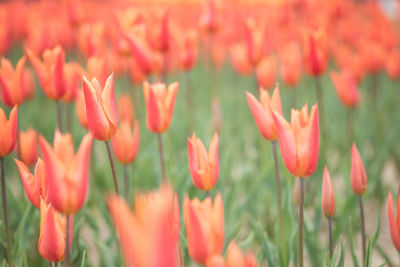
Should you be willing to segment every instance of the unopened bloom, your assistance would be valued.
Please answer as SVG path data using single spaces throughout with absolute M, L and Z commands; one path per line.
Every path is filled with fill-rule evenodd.
M 221 254 L 224 243 L 224 211 L 222 198 L 220 193 L 218 193 L 213 204 L 211 198 L 209 197 L 202 201 L 195 199 L 191 200 L 186 196 L 184 200 L 183 208 L 185 225 L 186 229 L 189 254 L 192 259 L 198 263 L 205 264 L 208 257 L 215 254 Z
M 244 35 L 246 42 L 247 54 L 247 58 L 251 65 L 253 66 L 257 66 L 260 61 L 262 57 L 263 47 L 263 31 L 262 27 L 257 26 L 254 20 L 250 18 L 250 19 L 246 20 L 244 30 L 245 28 Z
M 146 105 L 147 113 L 146 124 L 149 130 L 154 133 L 161 133 L 166 131 L 169 127 L 172 117 L 177 91 L 178 91 L 179 83 L 175 82 L 171 84 L 167 87 L 164 83 L 159 83 L 149 84 L 146 80 L 143 84 L 143 88 Z
M 169 185 L 163 184 L 157 192 L 146 194 L 136 194 L 134 200 L 134 212 L 132 212 L 128 204 L 123 199 L 118 196 L 107 197 L 107 204 L 118 235 L 123 255 L 127 266 L 142 267 L 177 267 L 178 257 L 177 253 L 180 227 L 179 206 L 177 196 L 173 191 Z
M 128 121 L 129 123 L 133 123 L 135 116 L 135 112 L 134 107 L 132 102 L 132 98 L 128 95 L 130 94 L 123 94 L 118 97 L 117 105 L 118 107 L 118 113 L 121 120 L 122 121 Z
M 70 103 L 76 100 L 78 92 L 79 92 L 80 88 L 80 83 L 83 72 L 82 68 L 79 64 L 75 63 L 68 63 L 64 65 L 65 83 L 65 89 L 66 87 L 65 93 L 61 99 L 63 102 Z
M 279 58 L 280 74 L 283 82 L 289 86 L 295 86 L 299 83 L 301 76 L 302 67 L 301 56 L 299 46 L 296 42 L 288 42 L 282 49 L 279 54 Z
M 259 102 L 250 92 L 246 92 L 247 100 L 249 106 L 252 113 L 257 126 L 262 136 L 266 139 L 273 141 L 277 139 L 277 135 L 276 128 L 274 120 L 272 116 L 272 110 L 276 110 L 279 114 L 283 115 L 279 86 L 277 85 L 273 92 L 272 96 L 271 98 L 267 90 L 262 87 L 261 86 L 259 90 L 260 94 L 260 98 Z
M 365 191 L 367 186 L 367 177 L 363 162 L 359 152 L 355 144 L 356 143 L 353 143 L 351 153 L 351 183 L 352 189 L 355 194 L 360 195 L 364 194 Z
M 57 130 L 54 138 L 53 149 L 50 145 L 41 135 L 39 138 L 39 142 L 45 165 L 46 178 L 48 182 L 48 188 L 49 200 L 56 210 L 65 214 L 72 214 L 78 212 L 82 207 L 86 199 L 89 181 L 89 166 L 92 141 L 92 135 L 86 134 L 82 141 L 78 151 L 74 155 L 74 147 L 71 133 L 63 135 Z
M 219 255 L 214 255 L 208 258 L 206 262 L 206 267 L 257 267 L 258 265 L 256 258 L 253 253 L 249 252 L 244 254 L 237 244 L 233 240 L 230 244 L 226 253 L 226 259 Z
M 119 162 L 123 164 L 129 164 L 133 162 L 138 152 L 140 141 L 140 134 L 139 123 L 137 119 L 134 123 L 133 132 L 132 131 L 132 124 L 127 120 L 122 121 L 118 130 L 115 136 L 112 140 L 112 147 L 115 155 Z
M 318 160 L 319 144 L 319 134 L 318 111 L 318 107 L 316 103 L 312 108 L 310 114 L 308 112 L 308 106 L 307 104 L 300 110 L 296 110 L 292 109 L 291 114 L 291 120 L 290 125 L 282 115 L 275 111 L 273 111 L 273 116 L 275 123 L 279 142 L 283 159 L 288 170 L 294 175 L 303 178 L 310 176 L 315 172 Z
M 183 36 L 182 44 L 181 45 L 179 49 L 180 54 L 179 55 L 180 65 L 182 69 L 187 71 L 194 67 L 197 57 L 197 36 L 195 32 L 193 31 L 189 31 L 188 33 Z
M 331 72 L 330 76 L 335 87 L 338 96 L 341 102 L 347 107 L 356 107 L 359 102 L 361 97 L 357 83 L 355 78 L 351 71 L 347 69 L 345 69 L 340 72 Z
M 329 218 L 330 217 L 334 216 L 336 211 L 336 207 L 335 196 L 330 175 L 326 166 L 325 167 L 323 175 L 322 189 L 321 198 L 321 208 L 325 216 Z
M 327 67 L 328 61 L 328 51 L 327 47 L 326 34 L 321 30 L 316 31 L 312 31 L 305 33 L 303 47 L 303 52 L 305 68 L 308 73 L 313 76 L 319 76 L 324 73 Z
M 3 109 L 0 108 L 0 130 L 1 128 L 0 135 L 0 157 L 4 157 L 10 153 L 11 153 L 16 143 L 17 139 L 17 129 L 18 111 L 17 106 L 14 106 L 10 113 L 8 121 L 7 118 L 3 110 Z
M 80 124 L 81 124 L 82 127 L 87 128 L 88 128 L 88 124 L 86 110 L 85 98 L 83 90 L 80 90 L 77 95 L 76 104 L 76 114 Z
M 91 82 L 83 75 L 83 88 L 85 99 L 88 127 L 94 138 L 98 140 L 105 141 L 112 139 L 117 131 L 118 125 L 118 115 L 115 97 L 114 82 L 114 75 L 111 73 L 106 82 L 104 88 L 102 87 L 96 78 L 93 78 Z
M 219 167 L 218 144 L 218 136 L 219 135 L 215 134 L 210 144 L 209 152 L 207 152 L 203 144 L 199 138 L 198 139 L 194 133 L 192 137 L 188 139 L 188 148 L 189 168 L 192 178 L 194 185 L 198 188 L 202 190 L 208 191 L 212 189 L 217 182 L 219 173 Z
M 25 84 L 26 77 L 26 73 L 24 69 L 26 60 L 26 57 L 22 57 L 18 62 L 14 71 L 12 64 L 6 58 L 1 58 L 0 77 L 1 92 L 2 100 L 4 104 L 10 107 L 21 104 L 25 99 L 29 93 Z
M 393 204 L 392 197 L 391 193 L 389 193 L 387 203 L 387 210 L 389 226 L 391 238 L 394 245 L 399 252 L 400 250 L 400 226 L 399 222 L 400 216 L 399 218 L 400 210 L 400 197 L 398 197 L 397 204 L 396 203 L 397 213 L 397 220 L 396 218 L 393 209 Z
M 16 144 L 20 146 L 17 149 L 18 153 L 19 151 L 21 161 L 25 163 L 26 165 L 31 166 L 36 163 L 38 157 L 37 140 L 37 133 L 34 129 L 29 129 L 25 132 L 21 131 L 19 133 L 19 143 Z
M 277 64 L 276 60 L 274 56 L 270 55 L 271 56 L 265 57 L 263 58 L 258 65 L 256 69 L 256 73 L 258 86 L 261 86 L 265 88 L 271 88 L 276 82 L 276 74 Z

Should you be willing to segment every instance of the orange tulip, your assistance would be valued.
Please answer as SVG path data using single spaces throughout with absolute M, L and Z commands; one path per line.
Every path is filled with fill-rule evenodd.
M 356 143 L 353 143 L 351 153 L 351 183 L 352 189 L 355 194 L 360 195 L 364 194 L 365 191 L 367 186 L 367 177 L 363 162 L 359 152 L 355 144 Z
M 325 216 L 329 218 L 334 216 L 336 211 L 336 207 L 335 196 L 330 175 L 326 166 L 325 167 L 323 177 L 322 189 L 321 198 L 321 208 Z
M 64 73 L 65 54 L 63 49 L 59 45 L 54 48 L 45 50 L 43 54 L 43 63 L 32 51 L 28 50 L 27 55 L 37 74 L 42 89 L 47 97 L 53 100 L 60 100 L 66 92 L 66 83 Z
M 250 75 L 253 71 L 253 67 L 249 61 L 247 57 L 245 47 L 239 44 L 232 46 L 231 53 L 231 55 L 232 65 L 236 72 L 237 72 L 243 75 Z
M 151 27 L 147 27 L 147 39 L 149 44 L 155 49 L 161 52 L 161 53 L 165 53 L 169 50 L 170 46 L 171 39 L 169 29 L 169 14 L 168 10 L 164 10 L 157 15 L 155 17 L 153 13 L 153 19 L 149 21 Z
M 133 162 L 136 157 L 139 148 L 140 140 L 140 134 L 139 123 L 137 119 L 134 124 L 133 135 L 132 134 L 132 130 L 131 123 L 125 119 L 120 125 L 115 136 L 112 140 L 112 147 L 115 155 L 119 162 L 123 164 L 129 164 Z
M 192 31 L 189 31 L 188 33 L 184 35 L 180 49 L 180 65 L 183 70 L 187 71 L 193 68 L 194 65 L 197 59 L 197 37 L 196 32 Z
M 17 139 L 17 132 L 18 110 L 17 106 L 14 106 L 10 113 L 8 121 L 3 109 L 0 108 L 0 157 L 4 157 L 10 153 L 11 153 L 16 143 Z
M 93 78 L 91 82 L 83 75 L 83 89 L 85 97 L 86 111 L 88 127 L 94 138 L 103 141 L 109 140 L 113 138 L 118 128 L 118 115 L 114 89 L 114 76 L 112 73 L 108 78 L 103 89 L 97 79 Z
M 340 72 L 331 72 L 330 76 L 336 89 L 336 91 L 341 102 L 347 107 L 356 107 L 359 102 L 361 97 L 357 83 L 355 78 L 351 71 L 347 69 L 345 69 Z
M 54 209 L 53 206 L 42 199 L 40 207 L 41 220 L 40 227 L 40 232 L 38 246 L 39 251 L 42 257 L 49 261 L 54 262 L 59 262 L 63 260 L 65 255 L 66 231 L 66 216 L 61 214 Z M 70 233 L 72 233 L 73 222 L 73 218 L 71 215 L 70 220 Z M 72 244 L 72 236 L 71 234 L 70 239 L 69 248 Z
M 25 163 L 26 165 L 31 166 L 36 163 L 38 157 L 37 144 L 37 135 L 36 131 L 32 129 L 29 129 L 25 132 L 20 131 L 19 134 L 19 145 L 17 142 L 17 146 L 21 146 L 16 150 L 20 152 L 20 157 L 21 161 Z
M 314 31 L 305 33 L 304 40 L 303 48 L 303 52 L 305 68 L 308 73 L 313 76 L 319 76 L 324 73 L 327 67 L 328 61 L 328 56 L 326 36 L 323 31 L 319 30 L 320 31 Z
M 47 180 L 46 179 L 44 163 L 41 159 L 38 160 L 36 165 L 34 175 L 30 173 L 28 167 L 22 162 L 16 159 L 14 159 L 17 166 L 24 186 L 25 192 L 27 196 L 30 201 L 36 208 L 40 209 L 41 203 L 41 198 L 47 202 L 48 202 Z
M 391 50 L 393 51 L 388 52 L 388 54 L 386 64 L 385 66 L 387 75 L 393 80 L 396 80 L 400 78 L 400 54 L 398 50 L 396 49 Z
M 110 213 L 120 240 L 121 249 L 127 266 L 144 267 L 154 266 L 155 267 L 173 267 L 177 266 L 177 246 L 179 238 L 180 219 L 179 214 L 179 206 L 177 196 L 173 191 L 170 186 L 164 184 L 158 191 L 153 193 L 136 195 L 134 199 L 134 214 L 131 210 L 125 200 L 117 196 L 108 197 L 107 202 Z
M 78 93 L 76 101 L 76 113 L 79 121 L 82 127 L 87 128 L 88 128 L 88 126 L 86 110 L 85 98 L 83 90 L 80 90 Z
M 259 64 L 256 69 L 256 73 L 258 86 L 260 86 L 266 88 L 271 88 L 276 82 L 276 69 L 277 67 L 275 58 L 273 56 L 270 56 L 263 58 Z
M 189 168 L 192 178 L 194 185 L 198 188 L 205 191 L 209 191 L 214 188 L 215 184 L 217 183 L 219 172 L 218 142 L 218 136 L 219 135 L 215 134 L 210 144 L 209 150 L 208 154 L 203 144 L 199 138 L 198 139 L 194 133 L 192 137 L 188 139 L 188 148 Z
M 289 86 L 296 86 L 299 82 L 301 78 L 302 65 L 301 58 L 300 50 L 298 44 L 295 42 L 290 42 L 283 46 L 283 47 L 279 54 L 280 70 L 280 75 L 283 82 Z
M 268 91 L 262 87 L 259 88 L 260 94 L 260 102 L 251 93 L 247 92 L 246 93 L 248 104 L 255 120 L 257 126 L 262 136 L 266 139 L 273 141 L 277 139 L 277 135 L 276 128 L 274 120 L 272 116 L 272 110 L 276 110 L 279 114 L 283 115 L 279 86 L 277 85 L 272 95 L 272 99 L 269 95 Z
M 28 91 L 25 84 L 26 77 L 25 76 L 26 73 L 24 69 L 26 60 L 26 57 L 22 57 L 18 62 L 16 66 L 15 71 L 9 61 L 5 58 L 1 58 L 0 77 L 0 81 L 2 97 L 2 100 L 4 104 L 10 107 L 21 104 L 27 96 Z
M 387 204 L 387 210 L 389 226 L 391 238 L 394 245 L 399 252 L 400 250 L 400 227 L 399 223 L 400 215 L 399 217 L 400 211 L 400 197 L 398 197 L 397 204 L 396 203 L 397 209 L 397 221 L 393 210 L 392 196 L 390 192 L 389 192 Z
M 155 62 L 154 63 L 155 58 L 152 58 L 152 53 L 148 47 L 142 42 L 134 38 L 129 35 L 125 34 L 124 37 L 127 41 L 131 50 L 133 57 L 143 73 L 146 75 L 150 74 L 153 71 Z
M 68 103 L 75 101 L 80 88 L 79 87 L 80 81 L 83 74 L 83 70 L 79 64 L 75 63 L 68 63 L 64 65 L 65 85 L 66 90 L 65 93 L 62 98 L 62 101 Z
M 87 74 L 89 79 L 97 78 L 99 82 L 102 86 L 104 86 L 109 72 L 108 63 L 106 57 L 102 56 L 91 56 L 87 61 Z
M 206 267 L 258 267 L 257 261 L 254 255 L 250 252 L 243 254 L 243 253 L 236 243 L 236 242 L 232 241 L 229 246 L 226 255 L 225 261 L 222 256 L 216 255 L 209 257 L 206 262 Z
M 56 210 L 68 215 L 78 212 L 82 207 L 86 199 L 88 189 L 89 177 L 89 166 L 92 141 L 92 135 L 86 134 L 82 141 L 79 150 L 75 156 L 72 137 L 71 133 L 63 135 L 56 129 L 54 140 L 53 149 L 42 135 L 38 138 L 45 165 L 46 178 L 48 182 L 48 188 L 49 200 Z
M 212 199 L 209 197 L 202 201 L 195 199 L 191 200 L 186 196 L 184 200 L 183 208 L 185 225 L 186 229 L 189 254 L 192 259 L 198 263 L 205 264 L 208 257 L 215 254 L 219 254 L 222 252 L 224 243 L 224 211 L 222 198 L 220 193 L 218 193 L 215 199 L 214 203 L 212 203 Z
M 317 103 L 312 107 L 310 116 L 308 112 L 308 105 L 306 104 L 300 111 L 292 109 L 291 114 L 291 120 L 290 124 L 286 121 L 284 117 L 276 111 L 272 111 L 273 116 L 275 123 L 279 142 L 283 159 L 288 170 L 294 175 L 303 178 L 310 176 L 315 172 L 318 160 L 319 144 L 319 134 L 318 111 Z
M 175 82 L 169 85 L 167 90 L 165 83 L 159 83 L 149 84 L 146 80 L 143 84 L 143 88 L 146 105 L 147 113 L 146 124 L 149 130 L 154 133 L 161 133 L 166 131 L 169 127 L 172 117 L 177 92 L 179 87 L 179 83 Z
M 129 94 L 123 94 L 118 97 L 118 99 L 117 104 L 119 117 L 121 118 L 121 121 L 127 121 L 132 124 L 134 122 L 135 114 L 134 107 L 132 101 L 132 100 Z
M 257 66 L 260 61 L 262 57 L 263 47 L 263 30 L 259 28 L 257 28 L 257 26 L 255 22 L 251 17 L 250 19 L 246 20 L 245 25 L 245 34 L 244 32 L 246 42 L 247 50 L 247 58 L 251 65 L 253 66 Z

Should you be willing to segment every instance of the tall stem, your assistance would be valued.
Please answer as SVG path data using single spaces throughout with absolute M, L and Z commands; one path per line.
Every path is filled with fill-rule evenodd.
M 187 105 L 188 123 L 188 130 L 189 134 L 193 131 L 194 113 L 193 99 L 192 86 L 191 80 L 190 71 L 185 71 L 184 75 L 186 84 L 186 101 Z
M 355 130 L 354 123 L 354 115 L 355 109 L 353 108 L 349 108 L 347 111 L 347 127 L 349 143 L 349 145 L 350 147 L 352 143 L 354 138 L 354 128 Z
M 67 131 L 71 133 L 72 133 L 72 118 L 73 120 L 72 113 L 72 108 L 73 108 L 72 104 L 70 104 L 65 106 L 66 118 Z
M 70 215 L 66 215 L 66 236 L 65 253 L 65 266 L 68 267 L 70 266 L 70 249 L 69 245 L 70 241 Z
M 316 90 L 318 105 L 318 109 L 321 125 L 320 123 L 321 129 L 321 139 L 325 139 L 326 128 L 325 121 L 325 113 L 323 99 L 323 93 L 322 91 L 320 78 L 317 75 L 315 78 Z M 321 140 L 322 146 L 325 146 L 325 144 L 324 140 Z
M 333 253 L 333 244 L 332 227 L 332 222 L 331 218 L 328 218 L 328 222 L 329 234 L 329 259 L 332 259 Z
M 304 178 L 297 178 L 300 179 L 300 197 L 299 208 L 298 227 L 298 265 L 299 267 L 303 267 L 304 266 L 303 253 L 303 217 L 304 197 Z
M 2 204 L 4 221 L 6 237 L 7 247 L 8 258 L 10 266 L 13 266 L 13 262 L 12 253 L 11 248 L 12 250 L 11 244 L 10 233 L 8 221 L 8 213 L 7 206 L 6 189 L 5 174 L 4 163 L 4 159 L 2 156 L 0 159 L 1 176 L 1 180 L 2 200 Z
M 158 139 L 159 153 L 160 160 L 161 166 L 162 176 L 162 180 L 164 183 L 167 179 L 165 164 L 164 157 L 163 147 L 161 134 L 157 134 Z
M 125 165 L 124 163 L 123 168 L 124 184 L 124 193 L 126 200 L 129 200 L 129 174 L 128 165 Z
M 57 115 L 58 127 L 61 133 L 62 131 L 63 133 L 62 118 L 62 109 L 60 101 L 56 101 L 56 109 Z
M 119 195 L 119 190 L 117 177 L 114 163 L 113 156 L 110 145 L 109 141 L 105 141 L 106 146 L 109 160 L 110 162 L 111 169 L 113 178 L 113 180 L 115 191 L 116 194 Z
M 284 224 L 282 211 L 281 196 L 281 186 L 279 169 L 277 151 L 277 141 L 273 141 L 272 144 L 273 149 L 273 153 L 275 169 L 275 175 L 276 183 L 277 197 L 278 207 L 279 219 L 280 237 L 282 245 L 283 247 L 284 243 Z
M 360 216 L 361 221 L 362 237 L 362 250 L 363 262 L 363 266 L 365 265 L 366 255 L 366 251 L 365 234 L 365 228 L 364 211 L 362 197 L 363 196 L 359 195 L 358 200 L 359 200 Z

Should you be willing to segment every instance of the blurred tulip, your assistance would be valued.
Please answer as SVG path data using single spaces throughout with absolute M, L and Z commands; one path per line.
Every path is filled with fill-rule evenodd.
M 123 120 L 120 125 L 115 136 L 112 140 L 112 147 L 115 155 L 119 162 L 123 164 L 129 164 L 133 162 L 136 157 L 139 148 L 140 140 L 140 134 L 139 123 L 137 119 L 134 123 L 133 135 L 132 130 L 131 123 L 127 120 Z
M 41 222 L 40 225 L 40 232 L 38 246 L 39 251 L 42 257 L 51 262 L 59 262 L 64 260 L 66 243 L 66 216 L 61 214 L 55 210 L 51 204 L 41 200 L 40 211 Z M 73 222 L 73 217 L 70 217 L 70 232 L 72 233 Z M 72 234 L 71 236 L 69 246 L 70 248 L 72 244 Z
M 255 20 L 251 18 L 246 20 L 245 25 L 245 29 L 244 36 L 246 41 L 247 53 L 247 58 L 251 65 L 255 67 L 256 66 L 257 66 L 260 61 L 262 57 L 263 47 L 263 30 L 257 27 Z
M 329 218 L 334 216 L 336 211 L 336 207 L 335 196 L 330 175 L 326 166 L 325 167 L 323 175 L 322 189 L 321 198 L 321 208 L 325 216 Z
M 199 23 L 200 27 L 206 31 L 211 34 L 216 32 L 220 27 L 222 22 L 220 20 L 218 15 L 220 7 L 218 5 L 217 0 L 206 0 L 204 10 L 199 20 Z
M 358 86 L 355 78 L 350 70 L 345 69 L 340 72 L 331 72 L 330 75 L 332 81 L 334 85 L 339 98 L 343 105 L 350 108 L 357 106 L 361 98 Z
M 387 203 L 387 213 L 390 232 L 391 238 L 394 245 L 397 250 L 400 251 L 400 226 L 398 222 L 399 222 L 400 216 L 399 217 L 400 211 L 400 197 L 398 197 L 397 204 L 395 203 L 397 210 L 397 221 L 393 210 L 393 205 L 392 196 L 390 192 L 389 193 Z
M 151 52 L 147 46 L 142 42 L 134 38 L 129 35 L 125 34 L 124 37 L 127 40 L 132 53 L 133 57 L 143 73 L 146 75 L 150 74 L 153 71 L 155 62 L 154 63 L 154 58 L 152 58 Z
M 398 50 L 396 49 L 391 50 L 393 51 L 388 52 L 388 54 L 385 67 L 386 68 L 386 72 L 390 79 L 395 80 L 399 79 L 400 77 L 400 54 Z
M 262 87 L 259 88 L 260 94 L 260 102 L 250 93 L 246 91 L 247 101 L 254 118 L 257 126 L 262 136 L 266 139 L 273 141 L 277 139 L 277 135 L 276 128 L 274 120 L 272 116 L 272 110 L 276 110 L 279 114 L 283 115 L 279 86 L 277 85 L 274 90 L 272 97 L 270 97 L 268 91 Z
M 64 75 L 65 53 L 63 49 L 59 45 L 54 48 L 45 50 L 43 54 L 43 62 L 30 50 L 27 51 L 27 55 L 37 74 L 41 87 L 43 91 L 47 97 L 53 100 L 60 100 L 64 95 L 66 91 L 66 80 Z
M 169 26 L 169 14 L 168 10 L 163 10 L 157 15 L 152 17 L 152 20 L 149 21 L 150 25 L 147 29 L 147 37 L 148 41 L 153 48 L 161 52 L 161 53 L 165 53 L 169 50 L 171 40 Z
M 358 195 L 362 195 L 366 191 L 367 185 L 367 177 L 363 162 L 359 152 L 355 144 L 356 143 L 353 143 L 351 153 L 351 184 L 353 192 Z
M 261 60 L 256 69 L 256 73 L 258 86 L 261 86 L 265 88 L 270 88 L 276 83 L 277 79 L 276 71 L 277 65 L 275 57 L 271 55 L 271 56 L 266 57 Z
M 78 151 L 74 155 L 74 147 L 71 133 L 63 135 L 56 129 L 54 140 L 53 149 L 42 135 L 38 138 L 45 165 L 46 178 L 48 182 L 48 188 L 49 200 L 56 210 L 64 214 L 68 215 L 76 213 L 81 209 L 85 202 L 87 194 L 89 181 L 89 166 L 92 141 L 92 135 L 86 134 L 82 141 Z
M 134 122 L 135 114 L 134 106 L 133 105 L 132 100 L 129 94 L 123 94 L 119 96 L 117 101 L 118 113 L 121 120 L 122 121 L 127 121 L 131 124 Z
M 110 74 L 103 89 L 102 87 L 96 78 L 93 78 L 91 82 L 83 75 L 83 89 L 85 97 L 86 111 L 87 120 L 89 129 L 94 138 L 103 141 L 109 140 L 113 138 L 118 128 L 118 115 L 114 89 L 114 75 Z
M 209 257 L 206 262 L 206 267 L 259 267 L 255 256 L 250 252 L 244 254 L 238 246 L 236 242 L 232 241 L 229 246 L 226 255 L 225 261 L 222 256 L 216 255 Z
M 83 90 L 80 90 L 78 93 L 76 101 L 76 113 L 79 121 L 82 127 L 87 128 L 88 128 L 88 126 L 86 110 L 85 98 Z
M 63 102 L 70 103 L 76 100 L 80 87 L 79 87 L 82 75 L 83 75 L 83 70 L 79 64 L 75 63 L 66 63 L 64 67 L 65 83 L 66 89 L 65 93 L 61 99 Z
M 26 80 L 24 67 L 25 67 L 26 58 L 24 55 L 18 62 L 16 66 L 15 71 L 9 60 L 1 57 L 0 77 L 0 81 L 2 97 L 2 100 L 4 104 L 10 107 L 21 104 L 27 96 L 27 89 L 25 84 L 25 80 Z
M 197 46 L 197 37 L 196 32 L 192 31 L 189 31 L 188 33 L 183 36 L 180 47 L 179 56 L 180 65 L 183 70 L 187 71 L 193 68 L 194 65 L 197 59 L 197 55 L 198 51 Z
M 299 82 L 301 78 L 302 65 L 299 45 L 295 42 L 290 42 L 283 46 L 283 47 L 279 54 L 280 75 L 283 82 L 287 85 L 292 87 L 296 86 Z
M 219 170 L 218 143 L 218 136 L 216 132 L 210 144 L 209 150 L 208 154 L 203 144 L 199 138 L 198 139 L 194 133 L 192 137 L 188 139 L 188 152 L 189 168 L 192 178 L 194 185 L 198 188 L 205 191 L 209 191 L 213 189 L 218 180 Z
M 134 197 L 134 212 L 132 212 L 127 203 L 121 198 L 117 196 L 108 197 L 107 200 L 108 207 L 118 235 L 126 266 L 143 267 L 155 266 L 164 267 L 173 267 L 177 266 L 178 259 L 177 254 L 180 224 L 179 207 L 177 196 L 169 185 L 163 184 L 157 192 L 146 194 L 139 194 Z
M 39 158 L 36 164 L 34 175 L 30 172 L 27 166 L 21 161 L 14 159 L 15 162 L 18 168 L 25 191 L 26 194 L 31 203 L 37 208 L 40 209 L 42 199 L 48 202 L 48 198 L 47 183 L 45 172 L 44 162 Z
M 156 133 L 162 133 L 168 130 L 172 117 L 177 91 L 178 91 L 179 83 L 175 82 L 169 85 L 167 90 L 165 83 L 159 83 L 149 84 L 146 80 L 143 84 L 143 90 L 146 104 L 147 114 L 146 123 L 147 127 L 151 132 Z
M 18 129 L 17 130 L 18 121 L 18 110 L 17 106 L 14 106 L 11 111 L 9 116 L 9 120 L 7 120 L 7 118 L 3 110 L 3 109 L 0 108 L 0 127 L 1 131 L 0 132 L 0 158 L 4 157 L 10 153 L 11 153 L 16 143 L 17 139 L 17 135 Z
M 321 30 L 317 30 L 319 31 L 314 31 L 306 32 L 304 36 L 303 51 L 304 60 L 305 68 L 309 75 L 315 76 L 319 76 L 324 73 L 327 67 L 328 61 L 328 54 L 327 47 L 326 34 Z
M 253 71 L 253 67 L 248 60 L 246 53 L 245 47 L 241 45 L 237 44 L 232 47 L 231 51 L 231 55 L 232 65 L 236 72 L 237 72 L 243 75 L 250 75 Z
M 222 252 L 224 243 L 224 211 L 222 198 L 220 193 L 218 193 L 215 199 L 214 203 L 212 203 L 212 199 L 209 197 L 202 201 L 195 199 L 191 200 L 186 196 L 184 200 L 183 209 L 187 238 L 189 253 L 190 257 L 199 264 L 205 264 L 208 257 L 209 257 L 215 254 L 219 255 Z
M 87 61 L 87 71 L 88 79 L 90 80 L 94 78 L 98 79 L 99 82 L 101 86 L 104 86 L 108 76 L 109 70 L 108 66 L 108 62 L 105 56 L 91 56 Z
M 34 129 L 29 129 L 25 132 L 21 131 L 19 133 L 19 144 L 17 141 L 17 150 L 19 154 L 21 161 L 25 163 L 26 165 L 31 166 L 36 163 L 38 157 L 37 144 L 37 133 Z
M 312 108 L 309 116 L 307 103 L 306 104 L 300 111 L 292 109 L 291 114 L 291 120 L 290 124 L 286 121 L 284 117 L 276 111 L 272 111 L 282 155 L 285 164 L 288 170 L 294 175 L 298 177 L 303 178 L 310 176 L 315 172 L 317 166 L 319 149 L 319 135 L 318 112 L 318 107 L 316 103 Z

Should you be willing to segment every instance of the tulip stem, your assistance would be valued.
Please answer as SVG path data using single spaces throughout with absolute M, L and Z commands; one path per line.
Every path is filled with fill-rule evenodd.
M 300 179 L 300 197 L 299 208 L 298 227 L 298 265 L 299 267 L 303 267 L 304 263 L 303 258 L 303 216 L 304 196 L 304 178 L 297 178 Z
M 66 117 L 67 131 L 70 133 L 72 133 L 72 118 L 73 120 L 72 113 L 72 108 L 73 108 L 72 104 L 66 105 L 66 109 L 65 107 L 66 113 Z
M 0 159 L 1 170 L 1 174 L 2 204 L 4 221 L 6 236 L 7 248 L 8 258 L 10 266 L 13 266 L 13 261 L 12 257 L 10 233 L 8 222 L 8 212 L 7 208 L 6 189 L 5 174 L 4 163 L 4 159 L 2 156 Z
M 159 153 L 161 165 L 162 176 L 162 180 L 165 182 L 167 179 L 165 164 L 164 158 L 163 147 L 162 138 L 161 134 L 157 134 L 158 139 Z
M 193 104 L 192 82 L 191 81 L 190 71 L 186 71 L 184 74 L 186 85 L 186 101 L 187 105 L 188 121 L 188 129 L 189 135 L 193 130 L 194 115 L 193 113 L 194 109 Z
M 320 123 L 321 129 L 321 135 L 320 133 L 321 139 L 325 139 L 326 128 L 325 125 L 325 114 L 324 109 L 323 96 L 320 78 L 317 76 L 316 78 L 315 76 L 316 90 L 318 105 L 318 109 L 320 116 L 319 115 L 320 119 L 321 125 Z M 321 142 L 323 147 L 325 146 L 325 144 L 324 140 L 320 140 L 323 142 Z
M 105 141 L 105 143 L 107 150 L 109 160 L 111 168 L 113 179 L 113 180 L 115 191 L 116 194 L 119 195 L 119 190 L 117 177 L 114 163 L 113 156 L 110 145 L 109 141 Z
M 68 267 L 70 266 L 70 250 L 69 245 L 70 241 L 70 216 L 68 215 L 66 215 L 66 232 L 65 255 L 65 266 Z
M 365 228 L 364 211 L 362 197 L 363 196 L 359 195 L 358 200 L 359 200 L 360 216 L 361 221 L 362 237 L 361 235 L 362 241 L 362 252 L 363 266 L 365 266 L 365 262 L 366 258 L 365 256 L 366 252 L 365 233 Z
M 58 262 L 53 262 L 53 267 L 58 267 Z
M 126 199 L 129 200 L 129 174 L 128 165 L 125 165 L 124 163 L 123 168 L 124 184 L 124 194 Z
M 332 259 L 333 253 L 333 244 L 332 227 L 332 219 L 330 218 L 328 218 L 328 222 L 329 234 L 329 259 Z
M 61 133 L 63 132 L 62 121 L 62 109 L 60 101 L 56 101 L 56 109 L 57 115 L 58 127 Z
M 276 184 L 277 196 L 278 207 L 279 221 L 280 239 L 282 247 L 285 251 L 286 250 L 284 246 L 285 246 L 284 231 L 284 224 L 282 211 L 281 194 L 281 186 L 279 169 L 277 151 L 277 141 L 273 141 L 272 143 L 275 171 Z
M 355 108 L 349 108 L 347 112 L 347 127 L 348 133 L 349 145 L 351 146 L 352 142 L 353 144 L 354 134 L 354 116 Z

